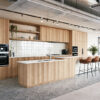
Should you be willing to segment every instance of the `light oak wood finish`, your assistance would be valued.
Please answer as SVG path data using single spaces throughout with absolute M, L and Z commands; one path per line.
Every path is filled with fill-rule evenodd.
M 28 88 L 31 87 L 41 84 L 45 84 L 46 83 L 55 81 L 60 80 L 61 80 L 74 77 L 75 73 L 75 66 L 77 58 L 76 58 L 72 57 L 74 58 L 69 58 L 65 59 L 62 61 L 47 62 L 41 63 L 25 64 L 18 63 L 18 77 L 19 83 L 23 86 Z
M 8 19 L 0 18 L 0 43 L 3 44 L 9 44 L 9 20 Z
M 32 32 L 34 31 L 30 31 L 22 30 L 19 30 L 15 31 L 12 32 L 19 32 L 27 34 L 27 33 L 30 34 L 39 34 L 41 32 L 36 31 Z M 10 31 L 11 31 L 11 30 L 10 29 Z
M 43 41 L 49 41 L 53 42 L 51 41 L 56 42 L 65 42 L 66 43 L 67 42 L 68 44 L 69 40 L 69 30 L 67 30 L 55 28 L 43 26 L 41 26 L 40 29 L 40 40 Z
M 69 42 L 70 40 L 69 45 L 69 49 L 71 54 L 72 52 L 72 46 L 78 46 L 78 56 L 88 56 L 87 55 L 87 33 L 85 32 L 77 31 L 73 30 L 75 31 L 70 31 Z M 84 54 L 82 55 L 82 53 L 82 48 L 84 52 Z
M 23 33 L 26 34 L 35 34 L 38 38 L 39 41 L 40 39 L 40 26 L 38 25 L 27 23 L 15 21 L 10 21 L 10 24 L 14 24 L 18 26 L 19 26 L 17 30 L 12 32 L 17 32 L 17 34 Z M 14 40 L 25 41 L 29 41 L 31 40 L 29 39 L 19 38 L 12 38 L 11 36 L 10 40 Z M 29 26 L 37 28 L 35 29 L 37 30 L 32 30 L 26 29 L 26 25 Z M 25 26 L 24 30 L 23 28 L 19 28 L 20 26 L 20 25 L 24 27 Z M 38 40 L 34 40 L 32 38 L 31 41 L 36 41 Z M 9 31 L 11 35 L 11 28 Z M 9 25 L 9 27 L 10 27 L 10 26 Z
M 16 58 L 10 58 L 9 61 L 9 65 L 7 66 L 1 66 L 0 69 L 0 80 L 6 79 L 9 78 L 17 77 L 18 75 L 18 70 L 17 61 L 21 61 L 32 60 L 47 59 L 49 58 L 47 57 L 18 57 Z
M 40 29 L 40 40 L 43 41 L 47 41 L 47 33 L 46 35 L 47 31 L 47 27 L 45 27 L 41 26 Z M 48 35 L 48 37 L 49 37 L 49 36 Z

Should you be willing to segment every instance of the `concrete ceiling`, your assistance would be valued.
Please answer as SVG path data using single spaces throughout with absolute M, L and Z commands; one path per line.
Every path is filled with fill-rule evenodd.
M 97 0 L 54 0 L 57 1 L 61 3 L 61 1 L 65 1 L 64 2 L 65 5 L 69 5 L 75 8 L 80 9 L 89 13 L 96 15 L 100 17 L 100 10 L 93 9 L 91 6 L 97 4 L 98 4 Z
M 73 24 L 76 24 L 81 26 L 85 26 L 99 30 L 100 29 L 99 25 L 100 27 L 100 21 L 99 17 L 98 17 L 94 15 L 92 16 L 91 14 L 92 18 L 89 19 L 88 17 L 82 17 L 78 15 L 78 14 L 66 9 L 58 7 L 57 6 L 50 3 L 49 5 L 47 2 L 44 1 L 50 1 L 54 2 L 54 0 L 19 0 L 16 2 L 9 2 L 6 0 L 0 0 L 0 8 L 7 9 L 7 10 L 19 12 L 31 15 L 34 15 L 42 17 L 54 19 L 58 21 L 61 21 Z M 15 20 L 19 20 L 29 22 L 36 22 L 34 23 L 49 25 L 57 27 L 70 28 L 71 28 L 71 26 L 63 25 L 61 24 L 57 25 L 50 21 L 48 22 L 44 21 L 43 23 L 39 22 L 42 20 L 38 19 L 32 17 L 24 16 L 19 15 L 21 14 L 16 14 L 0 10 L 0 16 L 3 17 L 4 17 Z M 65 7 L 65 6 L 66 5 L 62 6 Z M 87 15 L 89 14 L 87 13 L 86 13 Z M 57 4 L 59 5 L 58 2 Z

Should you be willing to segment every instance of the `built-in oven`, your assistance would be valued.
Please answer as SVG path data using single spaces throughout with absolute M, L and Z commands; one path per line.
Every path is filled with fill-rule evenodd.
M 2 54 L 4 53 L 0 54 L 0 66 L 4 65 L 2 66 L 7 65 L 9 64 L 9 55 L 7 54 Z
M 72 46 L 72 55 L 74 56 L 78 56 L 78 46 Z
M 76 46 L 72 46 L 72 52 L 78 52 L 78 47 Z
M 4 66 L 9 65 L 9 45 L 7 44 L 0 44 L 0 67 Z
M 7 44 L 0 44 L 0 52 L 8 52 L 9 50 L 9 45 Z

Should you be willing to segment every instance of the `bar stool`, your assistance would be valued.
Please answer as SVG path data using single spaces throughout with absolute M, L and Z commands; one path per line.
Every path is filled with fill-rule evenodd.
M 90 70 L 91 68 L 91 74 L 92 72 L 92 68 L 93 70 L 92 65 L 90 69 L 89 66 L 90 64 L 91 66 L 92 58 L 91 57 L 87 57 L 86 59 L 80 59 L 80 64 L 83 64 L 84 66 L 84 70 L 81 70 L 81 65 L 79 68 L 79 76 L 81 71 L 82 72 L 84 73 L 82 74 L 87 73 L 87 75 Z M 87 65 L 87 69 L 86 70 L 85 65 Z
M 99 57 L 97 55 L 96 57 L 92 59 L 92 63 L 95 63 L 95 70 L 96 72 L 97 68 L 99 68 Z M 98 66 L 96 65 L 98 62 Z
M 100 57 L 99 60 L 98 65 L 99 71 L 100 69 Z

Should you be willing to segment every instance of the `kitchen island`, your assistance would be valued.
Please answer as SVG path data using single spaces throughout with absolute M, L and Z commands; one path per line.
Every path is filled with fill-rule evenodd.
M 49 59 L 41 60 L 21 61 L 18 62 L 18 76 L 19 84 L 27 88 L 32 87 L 38 85 L 47 83 L 59 80 L 63 80 L 69 78 L 71 78 L 75 76 L 75 67 L 77 59 L 77 57 L 67 57 L 63 59 L 63 58 L 54 59 L 50 60 Z

